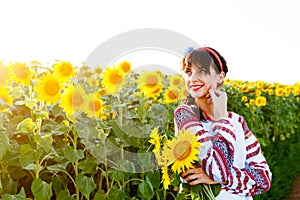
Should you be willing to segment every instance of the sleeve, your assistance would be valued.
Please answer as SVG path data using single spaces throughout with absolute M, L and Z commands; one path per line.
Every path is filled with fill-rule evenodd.
M 239 115 L 239 122 L 236 121 L 230 118 L 223 118 L 213 123 L 214 138 L 212 138 L 213 146 L 208 153 L 206 158 L 202 160 L 203 168 L 207 173 L 207 174 L 219 183 L 226 182 L 226 185 L 222 185 L 223 188 L 231 193 L 236 194 L 251 196 L 265 192 L 270 188 L 271 178 L 271 173 L 264 157 L 261 152 L 260 146 L 255 136 L 251 133 L 242 117 Z
M 199 152 L 201 152 L 197 155 L 200 161 L 201 160 L 206 156 L 206 155 L 209 149 L 211 148 L 212 144 L 209 133 L 203 125 L 199 118 L 194 112 L 190 106 L 183 104 L 176 108 L 174 112 L 174 116 L 175 134 L 178 134 L 178 132 L 184 130 L 188 130 L 190 131 L 198 136 L 198 141 L 202 143 L 201 147 L 199 148 Z
M 270 170 L 266 160 L 261 151 L 261 147 L 257 139 L 254 134 L 250 131 L 244 119 L 240 115 L 239 121 L 241 124 L 245 135 L 246 153 L 247 151 L 246 158 L 246 164 L 245 169 L 243 169 L 244 173 L 248 174 L 251 179 L 256 183 L 252 186 L 253 194 L 260 194 L 269 190 L 271 186 L 272 174 Z

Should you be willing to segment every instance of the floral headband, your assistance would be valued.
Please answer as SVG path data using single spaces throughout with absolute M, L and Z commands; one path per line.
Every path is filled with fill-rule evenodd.
M 215 57 L 218 62 L 220 67 L 220 71 L 223 72 L 223 65 L 220 58 L 216 52 L 208 47 L 201 47 L 196 49 L 197 50 L 204 50 L 210 53 Z M 195 50 L 193 47 L 188 47 L 185 52 L 185 56 L 191 52 Z

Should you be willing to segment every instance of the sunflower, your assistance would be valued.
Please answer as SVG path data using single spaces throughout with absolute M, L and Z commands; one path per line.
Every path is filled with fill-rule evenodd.
M 1 99 L 9 105 L 12 106 L 13 104 L 13 96 L 12 98 L 9 94 L 9 92 L 8 88 L 2 87 L 0 89 L 0 99 Z
M 180 87 L 184 87 L 184 79 L 178 74 L 174 74 L 176 75 L 170 76 L 169 83 L 170 81 L 170 85 L 171 87 L 173 86 Z
M 96 93 L 90 93 L 84 97 L 84 105 L 83 110 L 87 115 L 87 116 L 91 118 L 94 117 L 99 117 L 103 110 L 103 103 L 99 97 L 98 98 Z
M 172 170 L 173 172 L 177 172 L 179 174 L 181 170 L 184 171 L 193 167 L 193 162 L 197 160 L 198 160 L 197 155 L 199 152 L 198 148 L 200 148 L 201 144 L 201 143 L 197 141 L 197 137 L 196 134 L 192 134 L 190 131 L 184 130 L 186 131 L 181 132 L 166 145 L 164 149 L 163 156 L 168 162 L 170 164 L 172 164 Z
M 266 99 L 266 98 L 262 96 L 258 96 L 257 98 L 256 96 L 255 102 L 256 106 L 261 107 L 262 106 L 266 106 L 266 102 L 267 104 Z
M 128 61 L 124 61 L 119 64 L 118 65 L 118 69 L 122 71 L 124 74 L 125 72 L 125 74 L 130 72 L 131 70 L 131 63 L 127 62 Z
M 54 72 L 57 77 L 58 77 L 59 81 L 64 82 L 66 82 L 70 80 L 74 75 L 74 73 L 75 75 L 73 66 L 70 62 L 63 61 L 53 64 Z
M 169 186 L 171 183 L 172 182 L 170 177 L 169 175 L 169 171 L 168 166 L 164 166 L 166 167 L 161 168 L 162 174 L 162 181 L 161 181 L 163 184 L 164 189 L 166 190 L 170 187 Z
M 103 74 L 103 79 L 102 83 L 105 88 L 107 93 L 110 94 L 116 92 L 116 89 L 121 87 L 124 83 L 123 78 L 124 73 L 115 66 L 114 66 L 110 68 L 106 68 L 106 69 Z
M 225 78 L 224 83 L 224 85 L 230 85 L 231 84 L 231 80 L 229 78 Z
M 159 96 L 162 90 L 163 85 L 162 84 L 162 75 L 160 72 L 156 71 L 152 72 L 145 72 L 138 77 L 137 82 L 138 86 L 137 86 L 144 95 L 149 98 L 151 97 L 155 97 L 154 98 Z
M 9 77 L 9 72 L 8 68 L 1 64 L 3 63 L 0 61 L 0 86 L 2 86 L 6 84 L 7 83 L 8 83 L 10 76 Z
M 75 112 L 80 111 L 81 111 L 84 105 L 84 99 L 85 93 L 84 95 L 84 90 L 81 85 L 70 85 L 64 92 L 61 97 L 61 103 L 60 105 L 68 115 L 73 115 Z
M 88 79 L 88 82 L 89 86 L 94 87 L 98 86 L 99 85 L 99 81 L 95 78 L 92 77 Z
M 26 63 L 22 63 L 16 62 L 15 64 L 11 64 L 10 66 L 12 74 L 13 77 L 12 77 L 15 82 L 20 84 L 26 86 L 30 84 L 31 72 Z
M 166 105 L 167 104 L 171 103 L 175 103 L 178 102 L 179 99 L 181 99 L 181 93 L 179 89 L 175 87 L 172 87 L 168 88 L 165 92 L 164 97 Z
M 56 76 L 53 75 L 48 73 L 49 74 L 45 74 L 42 78 L 39 79 L 36 87 L 36 91 L 38 95 L 38 100 L 43 101 L 45 101 L 47 105 L 50 105 L 51 103 L 56 104 L 58 101 L 60 97 L 61 87 L 61 85 Z
M 242 102 L 247 102 L 248 100 L 247 96 L 242 96 Z
M 155 128 L 152 130 L 151 129 L 150 138 L 151 138 L 148 142 L 154 145 L 154 147 L 153 152 L 161 150 L 160 149 L 160 137 L 158 132 L 158 128 L 157 127 Z
M 276 88 L 275 92 L 276 96 L 282 96 L 284 93 L 284 89 L 279 87 L 277 88 Z
M 94 70 L 94 72 L 96 75 L 100 75 L 103 71 L 104 70 L 100 67 L 95 67 Z

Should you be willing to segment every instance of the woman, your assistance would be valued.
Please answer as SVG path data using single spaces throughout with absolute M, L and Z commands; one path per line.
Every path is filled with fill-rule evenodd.
M 261 148 L 259 142 L 249 129 L 243 117 L 235 113 L 227 111 L 227 94 L 219 89 L 223 82 L 228 70 L 225 59 L 215 50 L 208 47 L 203 47 L 191 51 L 183 58 L 182 65 L 182 69 L 186 87 L 189 93 L 189 96 L 184 104 L 178 106 L 174 112 L 176 131 L 178 132 L 184 129 L 192 130 L 199 137 L 199 141 L 203 144 L 200 150 L 199 160 L 200 166 L 188 170 L 182 173 L 182 177 L 191 185 L 195 185 L 201 183 L 212 184 L 221 183 L 221 190 L 216 199 L 226 200 L 235 199 L 252 199 L 252 196 L 266 192 L 270 187 L 272 174 L 266 161 L 261 152 Z

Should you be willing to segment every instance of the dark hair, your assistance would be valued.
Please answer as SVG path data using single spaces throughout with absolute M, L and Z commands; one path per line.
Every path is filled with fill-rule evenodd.
M 204 68 L 208 73 L 209 75 L 210 71 L 209 68 L 211 64 L 217 73 L 221 73 L 221 67 L 219 61 L 218 63 L 218 58 L 216 58 L 213 54 L 206 50 L 204 50 L 208 48 L 212 51 L 216 53 L 216 54 L 219 58 L 222 63 L 223 72 L 226 74 L 228 71 L 227 63 L 223 56 L 221 56 L 219 52 L 214 49 L 209 47 L 204 47 L 206 48 L 199 48 L 194 50 L 190 52 L 183 58 L 182 63 L 182 67 L 181 69 L 185 72 L 189 71 L 192 65 L 194 65 L 200 68 Z
M 228 71 L 227 63 L 223 56 L 217 51 L 214 49 L 210 47 L 206 47 L 204 48 L 199 48 L 192 51 L 187 54 L 182 60 L 182 65 L 181 70 L 185 72 L 186 73 L 191 70 L 191 66 L 193 65 L 199 68 L 201 68 L 205 70 L 209 75 L 210 73 L 210 67 L 211 65 L 218 74 L 221 73 L 221 67 L 217 57 L 210 52 L 211 51 L 215 52 L 219 59 L 222 65 L 222 71 L 224 72 L 225 76 Z M 206 120 L 201 110 L 198 106 L 196 106 L 195 100 L 189 93 L 188 95 L 183 102 L 191 107 L 196 115 L 198 116 L 200 120 L 205 121 L 207 121 Z M 208 52 L 206 49 L 209 48 L 209 50 Z

